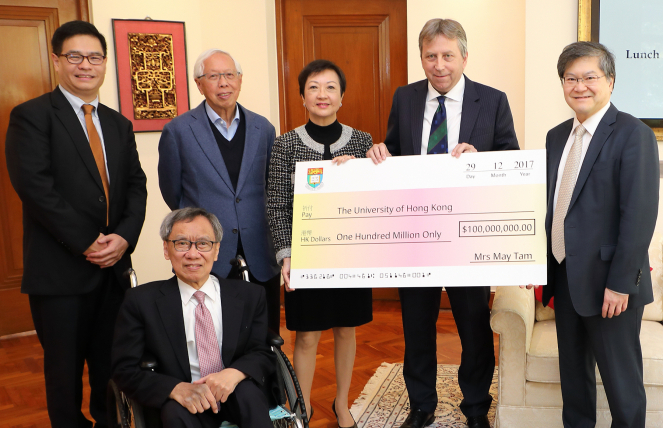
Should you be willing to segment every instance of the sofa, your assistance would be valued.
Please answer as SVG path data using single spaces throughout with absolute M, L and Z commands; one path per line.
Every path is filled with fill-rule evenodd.
M 558 363 L 558 352 L 554 311 L 535 300 L 534 291 L 515 287 L 497 287 L 491 314 L 491 328 L 500 335 L 498 373 L 498 399 L 495 424 L 495 428 L 562 428 L 562 399 Z M 656 232 L 649 249 L 649 253 L 655 300 L 645 308 L 640 336 L 643 356 L 644 380 L 647 397 L 647 427 L 663 427 L 663 282 L 662 237 Z M 597 368 L 597 428 L 610 427 L 611 420 L 609 408 Z

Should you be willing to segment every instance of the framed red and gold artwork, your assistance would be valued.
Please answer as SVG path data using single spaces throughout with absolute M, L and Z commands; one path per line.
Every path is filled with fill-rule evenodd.
M 114 44 L 115 48 L 120 112 L 131 121 L 135 132 L 146 132 L 161 131 L 164 125 L 177 116 L 189 110 L 188 82 L 186 52 L 186 44 L 184 22 L 145 20 L 127 20 L 113 19 Z

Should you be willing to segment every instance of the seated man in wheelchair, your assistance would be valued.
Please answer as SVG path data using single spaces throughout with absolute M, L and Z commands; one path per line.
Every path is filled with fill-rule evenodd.
M 217 427 L 227 419 L 244 428 L 271 428 L 268 402 L 260 387 L 274 370 L 275 358 L 266 342 L 268 328 L 265 292 L 261 287 L 247 282 L 217 278 L 210 273 L 219 251 L 222 229 L 217 217 L 201 208 L 186 208 L 170 212 L 160 227 L 165 259 L 171 261 L 175 276 L 168 280 L 153 282 L 128 290 L 117 319 L 112 356 L 113 380 L 126 395 L 143 405 L 160 409 L 163 427 Z M 141 370 L 140 361 L 144 354 L 151 354 L 158 363 L 157 372 Z

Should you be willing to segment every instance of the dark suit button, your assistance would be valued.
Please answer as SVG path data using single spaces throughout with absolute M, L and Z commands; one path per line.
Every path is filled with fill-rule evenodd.
M 242 200 L 239 198 L 240 197 L 236 198 L 236 203 L 238 203 Z
M 100 196 L 98 200 L 100 201 L 98 202 L 105 203 L 106 199 L 105 200 L 105 196 L 101 195 L 103 196 Z
M 239 233 L 238 232 L 238 229 L 235 228 L 231 231 L 235 234 Z

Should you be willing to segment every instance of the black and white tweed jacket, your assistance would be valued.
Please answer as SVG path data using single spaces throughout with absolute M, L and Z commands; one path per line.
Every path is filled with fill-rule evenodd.
M 281 266 L 283 258 L 291 257 L 292 214 L 294 191 L 293 180 L 296 162 L 305 161 L 323 160 L 324 145 L 316 142 L 308 135 L 304 126 L 299 127 L 276 138 L 272 150 L 269 169 L 267 209 L 269 224 L 273 238 L 277 261 Z M 351 155 L 357 158 L 363 158 L 372 145 L 372 137 L 368 133 L 343 125 L 342 133 L 340 138 L 329 147 L 333 158 L 344 155 Z

